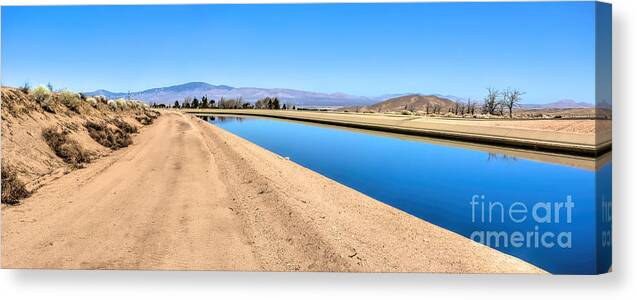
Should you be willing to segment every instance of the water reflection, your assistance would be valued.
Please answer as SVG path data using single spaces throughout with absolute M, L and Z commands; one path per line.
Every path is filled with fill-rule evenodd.
M 598 168 L 586 169 L 525 159 L 495 151 L 486 151 L 369 134 L 342 129 L 261 118 L 225 116 L 217 116 L 209 122 L 308 168 L 392 206 L 425 220 L 532 263 L 550 272 L 588 274 L 609 269 L 611 246 L 601 247 L 599 236 L 609 236 L 610 228 L 596 227 L 596 212 L 608 206 L 612 197 L 610 176 L 612 169 L 610 160 Z

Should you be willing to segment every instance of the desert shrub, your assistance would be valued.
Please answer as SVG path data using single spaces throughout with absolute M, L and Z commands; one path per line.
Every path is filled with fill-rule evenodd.
M 101 145 L 108 148 L 115 150 L 125 147 L 133 143 L 129 133 L 125 132 L 120 129 L 116 129 L 110 128 L 107 124 L 89 121 L 85 123 L 85 127 L 88 131 L 91 138 Z
M 44 110 L 48 112 L 55 113 L 54 99 L 53 99 L 51 90 L 46 86 L 40 85 L 36 87 L 29 90 L 29 93 Z
M 107 104 L 108 101 L 105 96 L 101 95 L 98 95 L 94 97 L 98 102 L 103 104 Z
M 117 110 L 117 103 L 113 100 L 108 100 L 107 103 L 110 109 L 111 108 L 113 110 Z
M 129 106 L 126 100 L 122 98 L 120 98 L 115 100 L 116 106 L 121 110 L 126 110 L 130 107 Z
M 153 123 L 155 119 L 159 116 L 159 113 L 155 111 L 149 110 L 145 110 L 139 114 L 135 115 L 135 119 L 143 125 L 149 125 Z
M 143 106 L 137 101 L 139 100 L 130 100 L 132 101 L 127 101 L 127 103 L 128 107 L 133 109 L 140 108 Z
M 137 127 L 126 122 L 121 119 L 117 118 L 118 119 L 113 119 L 111 123 L 118 128 L 124 132 L 130 134 L 139 132 Z
M 65 90 L 59 93 L 62 102 L 66 107 L 75 112 L 80 113 L 79 109 L 81 104 L 81 100 L 80 96 L 76 93 Z
M 29 94 L 32 95 L 37 102 L 40 103 L 46 100 L 47 99 L 51 98 L 52 94 L 52 93 L 47 87 L 43 85 L 40 85 L 36 87 L 29 90 Z
M 93 97 L 87 97 L 85 101 L 91 105 L 91 106 L 96 107 L 97 107 L 98 103 L 97 99 Z
M 25 198 L 30 196 L 30 192 L 26 189 L 25 185 L 22 181 L 17 178 L 16 172 L 9 168 L 3 163 L 1 169 L 1 203 L 5 204 L 12 205 L 18 204 L 21 199 Z
M 132 100 L 130 101 L 129 102 L 129 106 L 133 108 L 140 109 L 146 109 L 151 107 L 143 101 L 139 100 Z
M 58 157 L 62 158 L 66 162 L 76 167 L 80 167 L 84 163 L 90 162 L 90 153 L 83 148 L 79 143 L 68 136 L 68 132 L 55 127 L 50 127 L 43 130 L 42 135 L 45 141 Z

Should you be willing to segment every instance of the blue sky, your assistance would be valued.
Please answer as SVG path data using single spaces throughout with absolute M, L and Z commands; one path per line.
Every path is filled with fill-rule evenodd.
M 280 87 L 325 92 L 340 92 L 370 96 L 406 92 L 435 93 L 482 99 L 487 87 L 516 87 L 526 92 L 525 103 L 544 103 L 566 98 L 594 103 L 595 65 L 594 2 L 535 3 L 464 3 L 256 5 L 98 6 L 2 7 L 2 85 L 18 86 L 28 81 L 31 85 L 50 82 L 57 87 L 80 91 L 90 91 L 101 88 L 113 91 L 133 91 L 193 81 L 202 81 L 239 87 Z

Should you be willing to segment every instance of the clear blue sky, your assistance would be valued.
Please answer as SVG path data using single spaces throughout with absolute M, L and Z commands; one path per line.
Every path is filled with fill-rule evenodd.
M 101 88 L 113 91 L 133 91 L 193 81 L 202 81 L 239 87 L 280 87 L 325 92 L 340 92 L 369 96 L 406 92 L 437 93 L 462 97 L 482 98 L 488 86 L 499 88 L 515 87 L 527 92 L 525 103 L 544 103 L 566 98 L 594 103 L 595 64 L 594 3 L 590 2 L 539 3 L 434 3 L 412 4 L 260 5 L 99 6 L 2 7 L 2 85 L 18 86 L 28 81 L 31 85 L 50 82 L 55 86 L 78 91 L 90 91 Z

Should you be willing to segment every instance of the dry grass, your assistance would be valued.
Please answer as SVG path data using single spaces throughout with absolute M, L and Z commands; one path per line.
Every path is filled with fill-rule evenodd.
M 85 123 L 85 127 L 88 131 L 91 138 L 101 145 L 108 148 L 115 150 L 126 147 L 132 143 L 132 139 L 129 133 L 125 132 L 118 128 L 116 129 L 110 127 L 105 123 L 100 123 L 89 121 Z
M 3 162 L 1 170 L 1 203 L 11 205 L 15 205 L 19 203 L 21 199 L 29 197 L 31 193 L 26 189 L 25 185 L 22 181 L 18 179 L 15 171 L 8 167 L 7 168 Z
M 135 116 L 135 119 L 143 125 L 149 125 L 153 123 L 155 119 L 159 116 L 159 113 L 155 111 L 149 111 L 147 110 Z
M 79 94 L 73 92 L 67 91 L 63 91 L 58 94 L 60 95 L 59 96 L 61 101 L 68 109 L 77 113 L 80 113 L 80 108 L 82 101 L 82 100 Z
M 56 127 L 50 127 L 43 130 L 42 135 L 45 141 L 58 157 L 62 158 L 65 162 L 74 166 L 75 167 L 80 167 L 85 163 L 89 163 L 91 159 L 91 154 L 82 147 L 79 143 L 68 136 L 69 133 Z
M 124 132 L 130 134 L 136 133 L 138 132 L 138 128 L 137 127 L 126 122 L 119 118 L 111 120 L 111 123 L 118 128 Z

